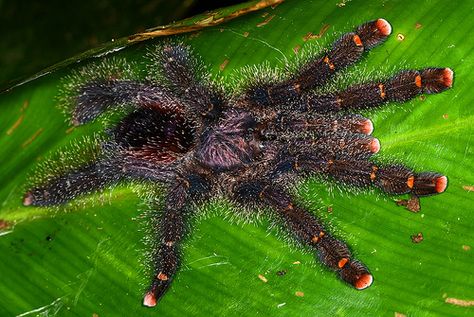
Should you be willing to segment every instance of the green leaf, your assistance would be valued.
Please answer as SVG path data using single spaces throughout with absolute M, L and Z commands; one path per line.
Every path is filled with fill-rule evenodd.
M 439 66 L 452 68 L 455 72 L 454 88 L 444 93 L 417 99 L 402 105 L 391 104 L 370 114 L 375 126 L 374 134 L 382 143 L 381 157 L 402 161 L 418 170 L 442 171 L 449 179 L 449 188 L 441 195 L 423 198 L 421 213 L 412 213 L 395 204 L 394 199 L 376 192 L 352 193 L 313 179 L 301 185 L 300 195 L 337 236 L 345 240 L 356 254 L 371 270 L 375 278 L 374 284 L 365 291 L 355 291 L 314 260 L 314 256 L 289 246 L 267 231 L 265 220 L 258 224 L 230 223 L 222 218 L 229 210 L 225 202 L 216 202 L 209 206 L 207 218 L 196 224 L 184 250 L 184 264 L 170 289 L 154 310 L 141 306 L 142 295 L 148 283 L 144 270 L 144 206 L 133 191 L 123 186 L 101 195 L 93 195 L 69 206 L 55 209 L 21 207 L 21 197 L 28 184 L 27 176 L 48 156 L 72 142 L 101 129 L 100 122 L 70 130 L 55 101 L 63 77 L 88 62 L 67 66 L 15 88 L 0 96 L 0 173 L 1 177 L 0 244 L 0 316 L 7 316 L 292 316 L 393 316 L 399 314 L 410 316 L 472 316 L 474 295 L 472 267 L 474 174 L 473 145 L 474 140 L 473 75 L 472 7 L 468 2 L 442 1 L 315 1 L 289 1 L 180 38 L 193 47 L 214 74 L 219 74 L 228 85 L 240 67 L 267 62 L 276 67 L 283 67 L 282 60 L 295 61 L 295 50 L 302 54 L 314 43 L 327 45 L 340 34 L 365 21 L 384 16 L 393 25 L 393 34 L 386 43 L 370 52 L 357 67 L 350 69 L 351 81 L 377 73 L 409 67 Z M 161 41 L 157 38 L 93 59 L 100 60 L 114 55 L 143 63 L 147 49 Z M 419 244 L 412 243 L 411 236 L 421 232 L 424 238 Z M 316 36 L 322 30 L 320 39 L 302 40 L 310 32 Z

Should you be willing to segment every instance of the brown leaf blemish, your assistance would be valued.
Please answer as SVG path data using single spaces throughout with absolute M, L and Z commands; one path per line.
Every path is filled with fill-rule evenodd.
M 407 200 L 403 199 L 399 200 L 396 201 L 397 205 L 401 206 L 405 206 L 407 210 L 408 210 L 415 213 L 419 212 L 421 210 L 420 199 L 416 196 L 412 196 L 411 198 Z
M 330 25 L 328 24 L 324 24 L 320 30 L 318 34 L 314 35 L 312 32 L 308 32 L 303 38 L 303 42 L 304 40 L 305 42 L 309 40 L 318 39 L 322 37 L 326 32 L 329 29 Z
M 41 128 L 40 128 L 28 139 L 22 144 L 22 148 L 24 148 L 31 144 L 43 131 L 45 129 Z
M 23 112 L 28 108 L 29 104 L 29 100 L 25 100 L 23 103 L 22 107 L 21 107 L 20 111 Z
M 259 273 L 258 278 L 265 283 L 269 282 L 268 281 L 266 277 L 264 275 L 260 274 Z
M 464 184 L 463 189 L 469 192 L 474 192 L 474 186 L 472 185 L 465 185 Z
M 22 122 L 24 118 L 24 114 L 21 114 L 20 116 L 15 122 L 8 130 L 6 133 L 7 135 L 11 135 L 14 131 Z
M 293 52 L 297 55 L 299 51 L 301 48 L 301 46 L 300 45 L 296 45 L 293 49 Z
M 449 297 L 445 299 L 445 302 L 450 304 L 458 306 L 467 307 L 474 306 L 474 300 L 464 300 L 455 298 L 451 298 Z
M 418 243 L 422 242 L 424 238 L 422 233 L 420 232 L 416 234 L 411 236 L 411 238 L 412 242 L 417 244 Z
M 259 27 L 265 26 L 267 24 L 276 16 L 274 15 L 270 15 L 272 16 L 268 16 L 263 22 L 257 24 L 256 26 Z
M 220 65 L 219 67 L 220 71 L 223 71 L 227 65 L 228 65 L 229 61 L 228 59 L 225 59 Z
M 0 219 L 0 230 L 3 230 L 11 228 L 12 224 L 12 223 L 2 219 Z

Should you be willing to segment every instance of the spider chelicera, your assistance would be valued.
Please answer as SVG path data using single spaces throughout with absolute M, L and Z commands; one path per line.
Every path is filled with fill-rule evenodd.
M 263 80 L 250 83 L 242 90 L 226 92 L 216 83 L 197 74 L 198 64 L 187 47 L 181 44 L 166 44 L 160 47 L 154 57 L 161 69 L 163 80 L 127 80 L 114 77 L 93 79 L 79 86 L 72 113 L 72 123 L 77 126 L 92 121 L 105 111 L 115 110 L 124 105 L 133 106 L 132 110 L 110 129 L 108 136 L 101 144 L 100 154 L 96 160 L 33 187 L 25 195 L 23 205 L 46 206 L 64 204 L 80 195 L 91 193 L 120 182 L 146 181 L 166 189 L 165 200 L 150 207 L 161 211 L 156 222 L 156 248 L 153 252 L 154 276 L 142 302 L 146 306 L 155 306 L 172 282 L 180 263 L 180 245 L 187 230 L 186 221 L 193 212 L 193 207 L 219 195 L 225 195 L 240 208 L 251 210 L 260 209 L 272 215 L 300 244 L 313 249 L 322 263 L 339 275 L 341 279 L 359 290 L 369 287 L 374 279 L 366 267 L 352 256 L 346 244 L 330 235 L 316 216 L 294 201 L 288 190 L 300 176 L 321 175 L 355 187 L 374 186 L 389 194 L 410 194 L 416 197 L 441 193 L 447 188 L 447 177 L 434 172 L 415 172 L 402 165 L 379 164 L 369 158 L 381 149 L 378 140 L 370 135 L 374 127 L 370 120 L 351 112 L 355 110 L 371 108 L 393 101 L 403 102 L 423 93 L 437 93 L 452 87 L 453 73 L 450 68 L 430 68 L 402 71 L 388 79 L 351 86 L 344 90 L 323 94 L 315 92 L 314 88 L 324 86 L 336 72 L 354 64 L 367 51 L 383 42 L 391 32 L 391 25 L 383 18 L 359 25 L 354 32 L 344 34 L 322 55 L 313 58 L 284 79 L 273 82 Z

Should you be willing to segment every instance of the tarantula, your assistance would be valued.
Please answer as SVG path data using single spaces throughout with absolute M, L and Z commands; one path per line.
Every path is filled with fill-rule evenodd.
M 317 93 L 313 88 L 322 87 L 339 71 L 358 61 L 365 52 L 383 42 L 391 32 L 391 25 L 384 18 L 361 24 L 352 32 L 344 34 L 323 54 L 309 60 L 295 72 L 278 81 L 260 81 L 249 83 L 243 91 L 227 93 L 211 80 L 204 80 L 196 72 L 197 62 L 185 45 L 168 43 L 161 46 L 155 58 L 160 64 L 163 80 L 128 80 L 113 78 L 91 80 L 80 86 L 72 114 L 72 123 L 77 126 L 90 122 L 106 111 L 128 105 L 134 108 L 111 128 L 106 139 L 101 144 L 100 155 L 96 160 L 55 177 L 29 190 L 24 196 L 23 205 L 46 206 L 63 204 L 82 194 L 91 193 L 120 182 L 141 180 L 165 187 L 166 195 L 163 204 L 156 203 L 152 208 L 161 210 L 157 223 L 156 249 L 153 254 L 154 277 L 142 303 L 146 306 L 155 306 L 170 285 L 180 265 L 180 245 L 186 232 L 188 217 L 194 213 L 192 207 L 218 195 L 225 195 L 240 208 L 261 209 L 269 213 L 302 245 L 315 251 L 322 263 L 338 274 L 341 279 L 359 290 L 369 287 L 374 280 L 367 267 L 354 258 L 345 243 L 331 236 L 317 217 L 295 202 L 288 190 L 301 175 L 320 175 L 357 187 L 374 186 L 389 194 L 410 194 L 416 197 L 441 193 L 447 188 L 447 177 L 435 172 L 416 172 L 400 164 L 379 164 L 369 159 L 380 150 L 379 141 L 370 135 L 373 130 L 372 121 L 350 111 L 375 107 L 392 101 L 403 102 L 422 94 L 438 93 L 452 87 L 453 71 L 448 68 L 427 68 L 420 70 L 404 70 L 385 80 L 359 84 L 331 93 Z

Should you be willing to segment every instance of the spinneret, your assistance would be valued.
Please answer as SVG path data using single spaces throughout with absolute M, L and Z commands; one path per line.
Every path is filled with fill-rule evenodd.
M 347 111 L 377 107 L 391 101 L 403 102 L 422 94 L 438 93 L 452 87 L 454 74 L 450 68 L 427 68 L 419 70 L 404 70 L 387 79 L 359 84 L 331 93 L 319 94 L 312 90 L 325 85 L 335 74 L 358 61 L 364 53 L 385 41 L 392 31 L 390 24 L 382 18 L 361 25 L 352 32 L 342 35 L 329 50 L 313 58 L 283 79 L 273 82 L 248 84 L 247 89 L 224 92 L 203 72 L 203 68 L 187 46 L 168 42 L 151 54 L 153 64 L 147 80 L 133 80 L 110 75 L 92 78 L 76 87 L 70 121 L 75 125 L 86 124 L 106 112 L 127 108 L 132 109 L 110 129 L 100 146 L 100 153 L 94 161 L 53 177 L 27 191 L 22 202 L 26 206 L 43 206 L 60 205 L 76 198 L 122 182 L 149 181 L 158 193 L 163 187 L 167 194 L 162 204 L 152 198 L 150 208 L 161 211 L 153 221 L 155 246 L 152 256 L 154 270 L 150 285 L 143 298 L 144 306 L 155 306 L 171 284 L 180 266 L 182 242 L 189 230 L 188 220 L 194 213 L 193 207 L 219 195 L 227 195 L 240 209 L 260 208 L 270 213 L 293 237 L 298 243 L 314 251 L 322 263 L 339 275 L 342 280 L 359 290 L 369 287 L 374 279 L 368 268 L 355 258 L 346 244 L 331 235 L 319 219 L 294 200 L 289 189 L 300 176 L 318 175 L 355 187 L 375 187 L 388 194 L 409 194 L 416 197 L 443 193 L 447 187 L 447 176 L 434 172 L 416 172 L 402 164 L 380 164 L 372 158 L 381 148 L 379 140 L 371 135 L 374 129 L 371 119 Z

